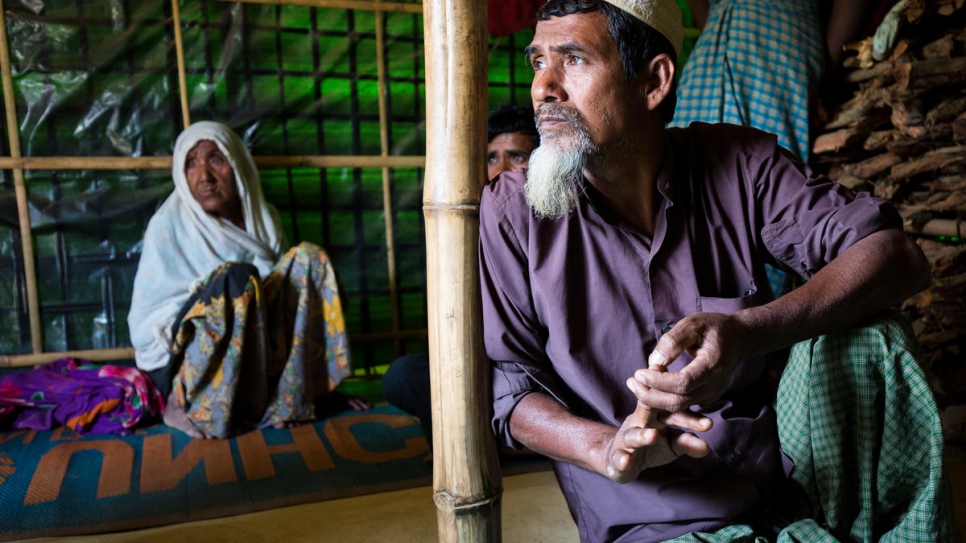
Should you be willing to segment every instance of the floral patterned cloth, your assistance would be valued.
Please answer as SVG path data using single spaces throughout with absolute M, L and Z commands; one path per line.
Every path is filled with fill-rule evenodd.
M 325 251 L 311 243 L 303 243 L 288 251 L 263 282 L 252 264 L 226 263 L 213 270 L 185 304 L 173 330 L 174 352 L 171 360 L 175 398 L 192 424 L 209 437 L 227 437 L 249 429 L 314 418 L 314 398 L 334 389 L 352 371 L 344 319 L 334 269 Z
M 99 434 L 110 433 L 126 435 L 140 422 L 151 420 L 160 415 L 164 408 L 164 399 L 144 373 L 133 367 L 91 364 L 87 361 L 70 358 L 63 358 L 37 368 L 0 377 L 0 428 L 10 422 L 13 429 L 45 430 L 64 425 L 80 434 L 91 433 Z

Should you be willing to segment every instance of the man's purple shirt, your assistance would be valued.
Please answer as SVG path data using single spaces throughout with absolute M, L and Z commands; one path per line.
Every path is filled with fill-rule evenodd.
M 595 188 L 583 180 L 578 208 L 567 220 L 537 219 L 525 200 L 523 173 L 505 173 L 483 191 L 480 215 L 480 247 L 485 349 L 493 364 L 494 428 L 499 442 L 519 447 L 509 430 L 510 415 L 521 398 L 532 391 L 550 394 L 578 416 L 618 427 L 634 410 L 637 400 L 624 382 L 643 367 L 662 333 L 683 317 L 699 312 L 729 313 L 772 301 L 764 267 L 768 263 L 808 278 L 852 244 L 875 231 L 902 226 L 898 214 L 888 203 L 864 194 L 855 196 L 846 188 L 810 171 L 777 145 L 774 137 L 753 129 L 697 123 L 686 129 L 668 129 L 666 150 L 656 183 L 662 199 L 653 240 L 626 224 L 608 208 Z M 584 541 L 658 541 L 693 531 L 718 529 L 744 513 L 766 509 L 774 483 L 784 478 L 774 415 L 765 385 L 765 359 L 744 360 L 734 374 L 727 393 L 715 404 L 692 408 L 715 421 L 711 431 L 699 434 L 713 449 L 704 459 L 681 458 L 665 466 L 645 470 L 637 480 L 622 485 L 568 463 L 555 462 L 556 474 Z M 692 359 L 686 354 L 668 367 L 677 372 Z

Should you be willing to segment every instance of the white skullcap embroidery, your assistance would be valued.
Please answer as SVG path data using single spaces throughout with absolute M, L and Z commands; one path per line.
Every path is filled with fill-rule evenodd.
M 674 49 L 675 53 L 679 53 L 683 43 L 683 32 L 682 14 L 680 8 L 674 0 L 603 0 L 606 2 L 628 13 L 653 28 L 668 39 Z

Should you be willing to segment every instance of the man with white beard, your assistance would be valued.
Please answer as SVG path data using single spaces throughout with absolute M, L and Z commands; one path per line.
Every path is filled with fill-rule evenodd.
M 774 537 L 796 540 L 877 539 L 887 532 L 897 540 L 940 541 L 948 539 L 941 432 L 936 408 L 913 354 L 916 340 L 906 324 L 882 312 L 929 285 L 929 268 L 920 249 L 903 234 L 900 217 L 886 201 L 853 193 L 810 171 L 762 131 L 726 125 L 696 125 L 683 129 L 664 129 L 673 114 L 675 61 L 682 39 L 681 16 L 674 0 L 550 0 L 540 11 L 533 41 L 525 50 L 535 73 L 531 92 L 541 139 L 526 173 L 504 173 L 484 190 L 479 216 L 485 347 L 493 363 L 494 429 L 500 443 L 549 455 L 583 541 L 732 541 Z M 776 300 L 765 287 L 765 263 L 802 275 L 808 283 Z M 794 345 L 791 355 L 770 367 L 765 357 Z

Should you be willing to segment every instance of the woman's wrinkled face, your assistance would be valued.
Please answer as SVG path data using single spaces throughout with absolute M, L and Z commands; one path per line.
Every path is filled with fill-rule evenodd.
M 213 140 L 200 140 L 187 154 L 185 164 L 185 173 L 191 193 L 204 210 L 211 215 L 233 221 L 241 211 L 240 200 L 231 163 Z

